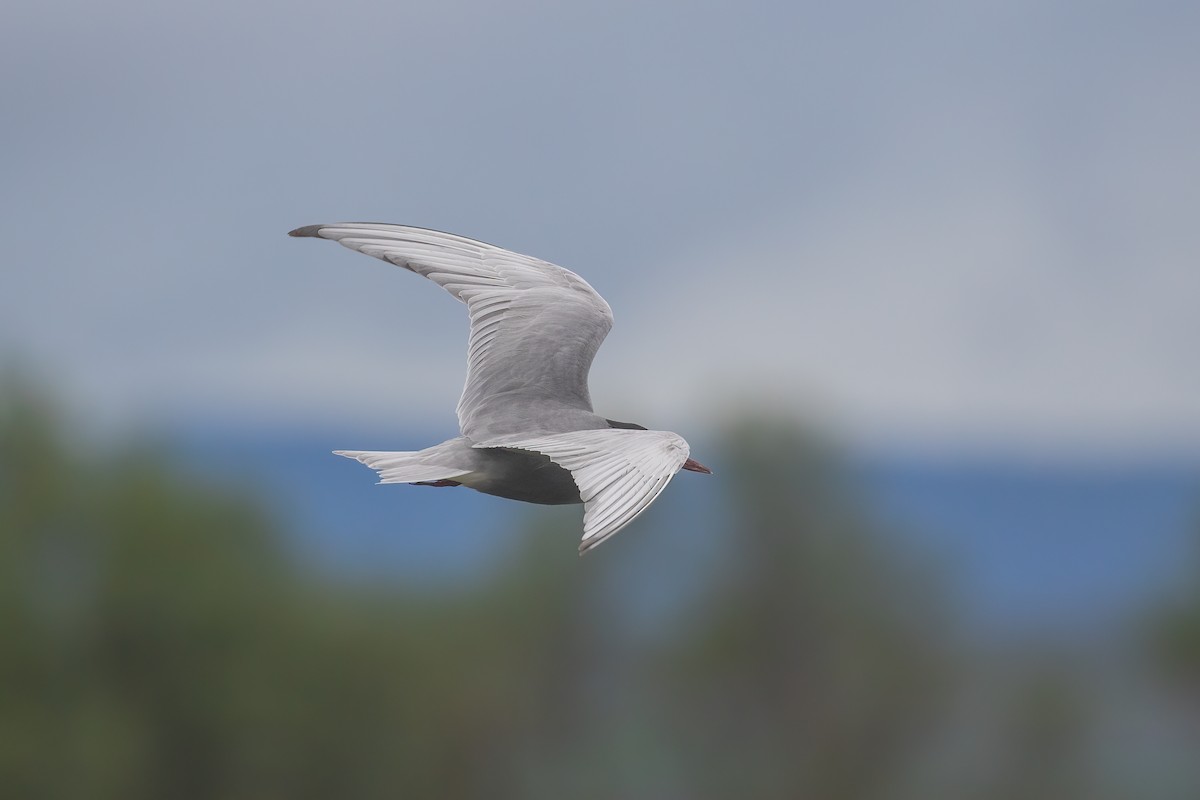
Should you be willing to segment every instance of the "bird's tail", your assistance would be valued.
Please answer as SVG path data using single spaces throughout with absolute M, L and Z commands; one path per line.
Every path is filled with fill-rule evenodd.
M 394 451 L 353 451 L 345 450 L 333 451 L 337 455 L 354 459 L 377 471 L 380 477 L 380 483 L 406 483 L 429 482 L 454 479 L 468 474 L 472 471 L 455 464 L 455 452 L 458 448 L 446 446 L 452 444 L 453 440 L 424 450 L 412 452 Z

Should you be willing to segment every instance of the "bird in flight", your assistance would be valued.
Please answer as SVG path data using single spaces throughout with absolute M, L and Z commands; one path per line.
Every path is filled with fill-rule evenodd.
M 382 482 L 442 487 L 463 486 L 488 494 L 531 503 L 584 505 L 584 531 L 579 549 L 582 554 L 622 529 L 650 505 L 680 469 L 709 474 L 710 470 L 690 457 L 689 446 L 680 435 L 602 417 L 593 412 L 587 380 L 592 361 L 614 320 L 608 303 L 580 276 L 553 264 L 460 236 L 422 228 L 377 223 L 342 223 L 300 227 L 288 235 L 329 239 L 432 280 L 467 306 L 470 322 L 467 379 L 456 410 L 462 435 L 417 452 L 334 451 L 377 470 Z

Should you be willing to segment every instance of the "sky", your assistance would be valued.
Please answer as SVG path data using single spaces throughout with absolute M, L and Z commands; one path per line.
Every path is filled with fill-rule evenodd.
M 1198 6 L 1191 3 L 984 2 L 946 3 L 349 3 L 16 2 L 0 26 L 0 247 L 0 357 L 22 361 L 64 394 L 77 414 L 97 427 L 206 423 L 454 428 L 453 408 L 463 382 L 466 324 L 463 309 L 427 282 L 331 244 L 285 236 L 297 225 L 354 220 L 406 223 L 452 231 L 550 260 L 579 272 L 611 302 L 617 322 L 592 370 L 592 397 L 601 414 L 695 435 L 742 407 L 766 407 L 824 422 L 854 442 L 1066 453 L 1200 452 L 1200 136 Z

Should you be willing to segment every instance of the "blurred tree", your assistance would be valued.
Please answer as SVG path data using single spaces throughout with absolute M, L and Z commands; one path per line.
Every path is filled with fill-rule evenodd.
M 1200 715 L 1200 536 L 1197 536 L 1192 556 L 1184 574 L 1182 597 L 1158 610 L 1148 625 L 1150 632 L 1150 650 L 1158 668 L 1177 689 L 1189 695 L 1198 715 Z
M 1160 666 L 1180 688 L 1186 688 L 1195 698 L 1200 707 L 1200 597 L 1192 604 L 1180 604 L 1162 612 L 1155 629 L 1155 649 Z
M 90 456 L 71 446 L 46 398 L 10 374 L 0 387 L 0 727 L 0 798 L 351 798 L 555 796 L 572 764 L 582 764 L 591 702 L 588 682 L 604 639 L 596 634 L 594 595 L 569 538 L 555 551 L 537 531 L 492 580 L 451 591 L 409 592 L 395 585 L 352 585 L 306 571 L 289 560 L 286 543 L 250 496 L 238 490 L 199 484 L 149 444 Z
M 1088 785 L 1084 761 L 1088 715 L 1085 691 L 1079 684 L 1080 670 L 1066 660 L 1046 658 L 1020 666 L 1007 666 L 1000 691 L 999 717 L 989 765 L 981 770 L 982 783 L 974 795 L 997 800 L 1018 797 L 1024 800 L 1057 800 L 1098 797 L 1098 787 Z
M 292 562 L 286 540 L 244 489 L 203 484 L 171 463 L 163 448 L 145 443 L 118 453 L 81 451 L 43 396 L 8 375 L 0 389 L 0 798 L 396 798 L 814 797 L 823 799 L 931 796 L 912 789 L 913 769 L 954 690 L 955 664 L 944 650 L 954 638 L 938 585 L 864 510 L 833 450 L 790 425 L 760 419 L 729 430 L 717 484 L 727 516 L 687 530 L 689 537 L 721 537 L 724 559 L 690 583 L 692 605 L 648 632 L 634 617 L 641 609 L 613 601 L 624 580 L 678 572 L 680 562 L 666 549 L 634 572 L 619 544 L 580 560 L 560 516 L 545 513 L 519 539 L 511 559 L 477 584 L 410 591 L 399 585 L 346 583 Z M 1012 716 L 1018 766 L 1044 764 L 1043 752 L 1073 758 L 1074 715 L 1055 712 L 1056 683 Z M 1070 782 L 997 782 L 998 786 L 1043 793 Z
M 946 620 L 935 603 L 935 586 L 885 542 L 848 488 L 850 484 L 830 449 L 791 426 L 763 419 L 743 424 L 728 432 L 722 476 L 730 493 L 728 557 L 685 645 L 668 662 L 669 690 L 675 699 L 677 733 L 694 747 L 695 793 L 702 796 L 857 798 L 883 796 L 896 785 L 898 769 L 948 694 L 947 665 L 937 643 L 947 637 Z
M 60 424 L 43 397 L 9 375 L 0 391 L 0 673 L 0 798 L 267 798 L 394 797 L 399 790 L 439 797 L 482 796 L 492 777 L 472 764 L 481 736 L 476 720 L 511 691 L 495 673 L 478 688 L 487 666 L 475 650 L 491 626 L 474 598 L 409 597 L 390 590 L 337 586 L 295 568 L 265 515 L 240 492 L 197 485 L 147 445 L 123 454 L 85 458 L 60 435 Z

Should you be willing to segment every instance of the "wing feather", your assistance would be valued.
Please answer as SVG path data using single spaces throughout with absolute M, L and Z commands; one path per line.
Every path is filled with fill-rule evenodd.
M 298 228 L 289 235 L 324 238 L 404 268 L 432 280 L 467 306 L 471 322 L 467 377 L 457 410 L 463 434 L 477 441 L 514 434 L 528 428 L 531 418 L 553 427 L 554 413 L 564 409 L 592 412 L 587 377 L 593 358 L 612 325 L 612 310 L 599 294 L 579 276 L 557 265 L 460 236 L 416 227 L 370 223 L 341 223 Z
M 572 473 L 585 506 L 584 533 L 580 548 L 581 553 L 591 549 L 629 524 L 655 500 L 688 458 L 689 448 L 683 438 L 671 432 L 628 429 L 598 429 L 571 432 L 531 438 L 506 438 L 480 443 L 475 447 L 500 447 L 530 450 L 542 453 Z

